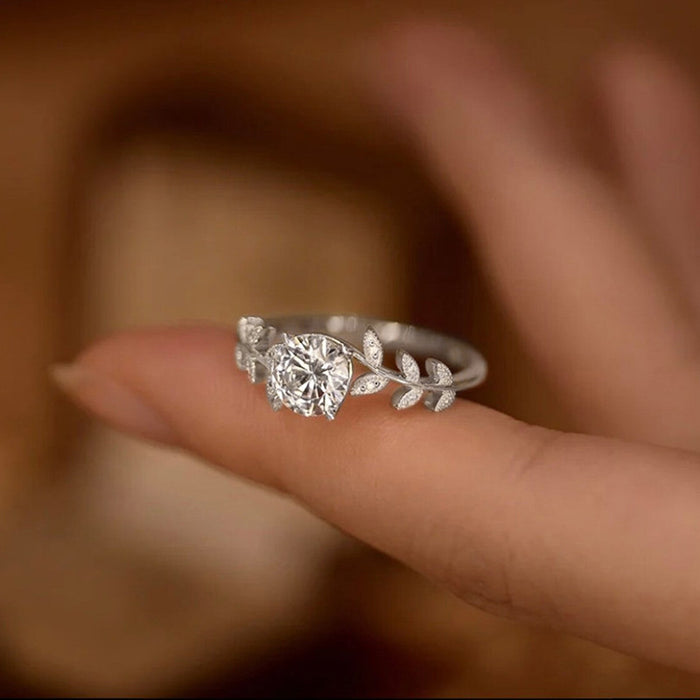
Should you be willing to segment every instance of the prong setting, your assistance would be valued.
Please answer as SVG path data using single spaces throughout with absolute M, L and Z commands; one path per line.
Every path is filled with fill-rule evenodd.
M 267 352 L 266 357 L 269 374 L 269 391 L 281 403 L 295 412 L 305 416 L 323 415 L 330 420 L 334 419 L 340 406 L 346 397 L 352 375 L 352 361 L 345 351 L 341 342 L 323 334 L 312 333 L 286 337 L 281 343 L 273 345 Z

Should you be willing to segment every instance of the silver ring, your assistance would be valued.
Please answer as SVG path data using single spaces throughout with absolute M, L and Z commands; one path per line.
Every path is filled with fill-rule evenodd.
M 252 383 L 266 382 L 268 399 L 273 409 L 278 411 L 283 405 L 304 417 L 323 415 L 333 420 L 347 395 L 359 396 L 378 393 L 391 382 L 398 385 L 390 400 L 395 409 L 404 410 L 424 399 L 424 405 L 436 413 L 450 407 L 456 398 L 456 392 L 475 387 L 484 381 L 488 366 L 481 354 L 466 342 L 429 330 L 406 324 L 350 315 L 303 315 L 264 319 L 254 316 L 241 317 L 237 326 L 236 362 L 239 368 L 247 372 Z M 384 349 L 396 352 L 396 370 L 384 366 Z M 353 381 L 353 361 L 365 367 L 366 371 Z M 426 377 L 422 375 L 414 355 L 425 358 Z

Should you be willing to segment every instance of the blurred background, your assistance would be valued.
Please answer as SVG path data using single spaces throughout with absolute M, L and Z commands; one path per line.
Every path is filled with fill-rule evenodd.
M 473 398 L 528 420 L 565 427 L 567 419 L 539 378 L 471 260 L 449 211 L 399 137 L 371 110 L 354 73 L 363 45 L 383 27 L 409 16 L 431 15 L 484 26 L 511 44 L 567 116 L 579 106 L 585 65 L 601 46 L 633 36 L 660 46 L 698 75 L 700 6 L 695 0 L 492 0 L 448 2 L 329 0 L 43 2 L 4 0 L 0 5 L 0 307 L 4 339 L 0 353 L 0 695 L 240 696 L 601 696 L 698 695 L 700 678 L 635 660 L 575 639 L 487 616 L 460 603 L 403 568 L 333 530 L 287 501 L 202 466 L 189 457 L 145 446 L 89 423 L 59 398 L 47 383 L 47 364 L 67 359 L 95 336 L 136 324 L 205 319 L 231 324 L 243 313 L 343 310 L 423 323 L 473 339 L 491 361 L 491 379 Z M 461 299 L 459 313 L 442 303 L 451 293 Z M 441 274 L 424 274 L 433 261 Z

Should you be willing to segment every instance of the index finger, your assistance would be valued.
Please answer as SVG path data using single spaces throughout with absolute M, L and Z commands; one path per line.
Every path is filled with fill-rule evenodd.
M 233 363 L 234 333 L 215 327 L 137 331 L 112 337 L 91 348 L 75 364 L 57 373 L 60 383 L 78 401 L 118 428 L 183 447 L 240 475 L 287 492 L 323 518 L 446 585 L 469 602 L 498 613 L 546 623 L 624 651 L 700 671 L 700 568 L 698 564 L 700 488 L 700 458 L 690 453 L 559 432 L 529 426 L 491 410 L 461 400 L 443 415 L 418 410 L 395 413 L 381 396 L 351 399 L 335 422 L 304 419 L 289 412 L 272 413 L 260 387 L 251 387 Z

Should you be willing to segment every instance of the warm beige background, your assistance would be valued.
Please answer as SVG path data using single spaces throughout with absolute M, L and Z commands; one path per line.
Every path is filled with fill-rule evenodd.
M 9 687 L 47 692 L 153 694 L 209 687 L 293 693 L 303 678 L 310 689 L 373 693 L 610 695 L 698 693 L 700 681 L 579 642 L 486 617 L 352 544 L 286 503 L 202 468 L 188 459 L 144 447 L 87 425 L 51 392 L 45 377 L 48 362 L 68 357 L 93 336 L 136 323 L 202 318 L 228 322 L 244 311 L 344 309 L 419 320 L 470 336 L 486 349 L 494 371 L 477 398 L 529 419 L 559 425 L 566 423 L 477 274 L 443 204 L 408 153 L 366 102 L 354 74 L 364 45 L 382 26 L 406 15 L 435 14 L 482 24 L 508 40 L 567 117 L 576 112 L 587 61 L 609 42 L 637 37 L 660 45 L 698 73 L 700 5 L 693 0 L 668 2 L 574 0 L 474 2 L 292 2 L 4 2 L 0 10 L 0 301 L 6 341 L 0 345 L 0 501 L 5 545 L 0 566 L 0 645 Z M 463 314 L 441 303 L 448 291 L 463 295 Z M 441 275 L 416 274 L 416 261 L 440 264 Z M 284 654 L 293 654 L 295 672 L 284 682 Z

